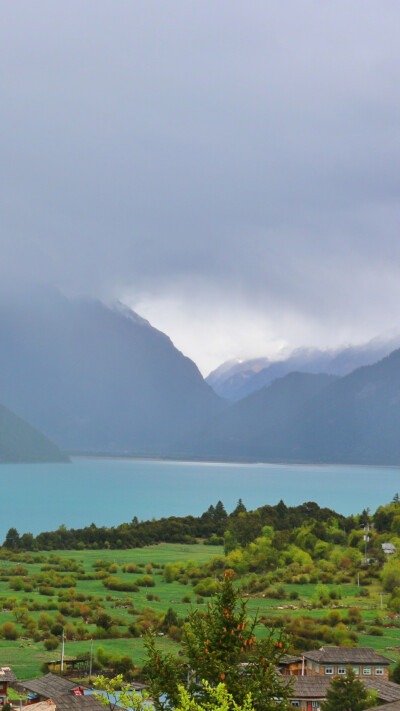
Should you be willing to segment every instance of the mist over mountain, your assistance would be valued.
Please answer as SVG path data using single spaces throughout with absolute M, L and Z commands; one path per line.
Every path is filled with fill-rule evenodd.
M 9 462 L 64 462 L 68 461 L 68 457 L 61 452 L 57 446 L 53 444 L 50 440 L 37 430 L 5 407 L 0 404 L 0 463 Z
M 69 300 L 58 293 L 46 291 L 32 293 L 29 298 L 0 301 L 0 390 L 4 404 L 43 432 L 65 450 L 84 452 L 125 453 L 163 453 L 173 441 L 218 412 L 225 405 L 203 379 L 195 364 L 176 349 L 169 338 L 136 314 L 122 306 L 108 307 L 96 300 Z
M 197 452 L 208 458 L 231 458 L 268 461 L 382 464 L 400 464 L 400 349 L 375 364 L 362 367 L 343 377 L 293 373 L 276 380 L 271 384 L 234 404 L 199 434 L 195 444 Z
M 278 361 L 271 361 L 267 358 L 259 358 L 241 362 L 235 361 L 229 361 L 221 365 L 207 376 L 206 380 L 213 388 L 217 394 L 226 399 L 236 401 L 269 384 L 276 378 L 282 377 L 288 373 L 296 371 L 312 373 L 325 373 L 342 376 L 348 374 L 359 367 L 375 363 L 396 349 L 400 347 L 400 336 L 376 338 L 362 345 L 352 346 L 334 350 L 302 347 L 295 350 L 287 357 Z

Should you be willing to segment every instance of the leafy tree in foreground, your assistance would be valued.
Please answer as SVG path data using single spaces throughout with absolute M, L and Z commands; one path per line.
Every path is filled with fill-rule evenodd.
M 255 711 L 282 711 L 289 708 L 287 699 L 290 695 L 290 685 L 277 674 L 276 666 L 287 649 L 283 638 L 277 638 L 270 632 L 264 640 L 257 640 L 254 634 L 256 620 L 248 618 L 246 604 L 240 597 L 233 583 L 234 572 L 227 570 L 217 595 L 209 604 L 205 613 L 197 609 L 190 613 L 188 622 L 184 628 L 183 648 L 188 664 L 171 654 L 163 654 L 157 650 L 154 637 L 148 636 L 146 640 L 148 659 L 145 670 L 151 694 L 157 711 L 179 707 L 181 697 L 179 687 L 185 680 L 189 696 L 201 705 L 211 703 L 210 689 L 218 686 L 222 682 L 235 704 L 243 705 L 249 694 Z
M 140 693 L 130 690 L 130 684 L 123 685 L 123 675 L 122 674 L 110 679 L 103 676 L 98 676 L 94 682 L 94 687 L 99 690 L 94 694 L 97 699 L 101 701 L 102 705 L 108 707 L 109 711 L 113 711 L 118 706 L 122 706 L 123 709 L 130 709 L 133 711 L 148 711 L 150 707 L 150 703 L 149 694 L 144 690 Z M 118 698 L 116 694 L 118 691 Z
M 326 695 L 326 701 L 321 704 L 321 711 L 363 711 L 376 703 L 370 696 L 361 681 L 357 679 L 352 668 L 348 667 L 346 676 L 335 678 L 331 683 Z
M 204 682 L 204 688 L 207 692 L 210 699 L 200 704 L 197 699 L 192 697 L 183 686 L 179 686 L 179 703 L 176 711 L 255 711 L 252 703 L 251 692 L 246 696 L 242 705 L 238 705 L 233 698 L 233 697 L 227 690 L 225 685 L 221 683 L 216 687 L 212 687 L 206 682 Z

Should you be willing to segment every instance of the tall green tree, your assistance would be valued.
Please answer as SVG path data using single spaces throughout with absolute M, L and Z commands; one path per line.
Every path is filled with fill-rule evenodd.
M 188 661 L 187 665 L 171 654 L 163 654 L 157 649 L 154 637 L 148 636 L 146 642 L 148 657 L 146 668 L 147 679 L 155 707 L 159 711 L 177 707 L 179 703 L 179 685 L 184 680 L 189 695 L 201 703 L 210 701 L 209 687 L 215 688 L 222 682 L 236 704 L 243 705 L 249 694 L 255 711 L 283 711 L 289 708 L 290 685 L 276 672 L 276 665 L 286 650 L 286 640 L 271 633 L 264 640 L 257 640 L 254 631 L 257 620 L 248 618 L 245 600 L 241 599 L 233 581 L 234 572 L 227 570 L 218 593 L 208 605 L 206 612 L 193 610 L 184 629 L 183 650 Z
M 330 687 L 327 692 L 326 701 L 321 704 L 321 711 L 364 711 L 364 709 L 370 708 L 374 703 L 361 681 L 357 679 L 352 668 L 348 667 L 347 672 L 347 676 L 339 677 L 332 680 Z
M 20 538 L 19 534 L 16 528 L 12 527 L 8 530 L 3 546 L 8 549 L 13 549 L 17 548 L 19 544 Z

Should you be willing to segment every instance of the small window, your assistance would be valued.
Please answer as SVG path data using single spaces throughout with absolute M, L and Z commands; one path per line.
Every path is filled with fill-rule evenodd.
M 321 708 L 320 707 L 319 705 L 319 701 L 312 701 L 312 708 L 317 709 Z
M 368 676 L 370 676 L 372 673 L 371 667 L 363 667 L 363 675 Z
M 291 705 L 295 707 L 300 707 L 300 701 L 291 701 Z
M 325 667 L 325 675 L 333 675 L 334 673 L 334 668 L 332 667 Z
M 383 676 L 384 674 L 384 668 L 382 667 L 376 667 L 375 670 L 375 675 L 379 676 Z
M 315 670 L 318 674 L 320 670 L 320 668 L 319 664 L 315 664 Z
M 338 667 L 338 675 L 346 675 L 347 671 L 346 672 L 346 667 Z
M 309 669 L 311 670 L 313 665 L 311 661 L 308 661 L 308 669 Z
M 354 672 L 354 673 L 357 677 L 360 673 L 360 667 L 358 666 L 353 666 L 352 668 Z

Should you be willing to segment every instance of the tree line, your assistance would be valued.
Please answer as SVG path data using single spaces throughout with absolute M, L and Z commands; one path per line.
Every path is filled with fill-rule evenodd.
M 333 518 L 339 520 L 342 526 L 346 527 L 347 519 L 328 508 L 321 508 L 314 502 L 308 502 L 295 507 L 287 507 L 282 500 L 276 506 L 266 505 L 254 511 L 248 511 L 240 498 L 238 504 L 229 515 L 222 502 L 212 505 L 200 516 L 172 517 L 141 521 L 135 516 L 130 523 L 123 523 L 114 527 L 97 526 L 93 523 L 83 528 L 69 529 L 63 524 L 56 531 L 44 531 L 35 536 L 27 531 L 21 535 L 15 527 L 9 528 L 2 547 L 11 550 L 25 550 L 30 551 L 67 549 L 125 549 L 141 547 L 162 542 L 191 544 L 202 538 L 207 543 L 218 545 L 223 543 L 227 531 L 231 531 L 235 540 L 242 544 L 248 543 L 259 536 L 264 526 L 268 525 L 279 531 L 289 530 L 310 519 L 323 523 Z

